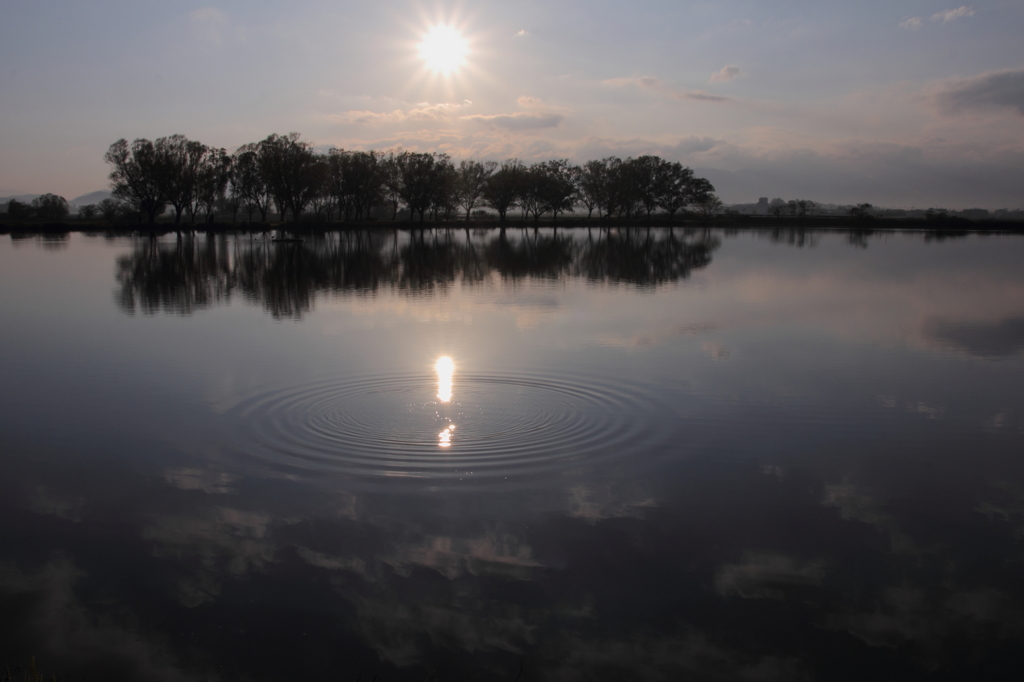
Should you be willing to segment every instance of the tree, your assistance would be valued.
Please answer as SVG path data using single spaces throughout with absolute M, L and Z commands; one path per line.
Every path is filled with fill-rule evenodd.
M 458 171 L 448 154 L 435 154 L 435 163 L 431 173 L 432 179 L 432 208 L 434 216 L 443 215 L 445 220 L 450 220 L 457 210 L 459 204 L 457 191 L 458 177 Z
M 435 178 L 434 173 L 436 160 L 433 154 L 426 153 L 402 152 L 398 157 L 401 181 L 400 194 L 402 200 L 408 207 L 410 211 L 410 222 L 415 213 L 419 213 L 421 224 L 425 219 L 426 213 L 434 203 Z
M 466 220 L 468 223 L 472 209 L 480 203 L 484 195 L 487 180 L 497 167 L 496 162 L 490 161 L 485 164 L 478 161 L 464 160 L 459 165 L 455 191 L 459 206 L 465 209 Z
M 158 181 L 164 200 L 173 207 L 175 214 L 175 224 L 179 224 L 182 212 L 187 209 L 193 223 L 198 204 L 197 189 L 200 173 L 206 157 L 210 150 L 200 142 L 190 140 L 179 134 L 158 138 L 154 145 L 159 170 Z
M 252 221 L 253 212 L 259 210 L 261 217 L 261 222 L 266 222 L 270 199 L 266 179 L 263 174 L 259 156 L 261 148 L 259 144 L 249 143 L 238 148 L 232 158 L 232 194 L 239 198 L 248 215 L 248 222 Z
M 154 223 L 157 215 L 163 213 L 167 200 L 163 193 L 163 176 L 165 169 L 161 159 L 151 141 L 144 139 L 137 139 L 130 145 L 122 138 L 111 145 L 104 157 L 105 161 L 113 167 L 109 176 L 114 196 L 126 202 L 138 211 L 146 216 L 150 224 Z
M 658 180 L 665 163 L 660 157 L 649 155 L 644 155 L 632 160 L 631 168 L 631 179 L 634 184 L 635 199 L 636 203 L 645 210 L 648 221 L 653 210 L 659 206 Z
M 311 180 L 313 191 L 311 192 L 310 205 L 317 220 L 325 219 L 329 221 L 334 198 L 331 189 L 331 166 L 329 158 L 324 156 L 317 156 L 312 167 L 310 168 Z
M 694 174 L 692 170 L 677 162 L 669 163 L 667 162 L 660 167 L 656 182 L 656 193 L 658 205 L 669 214 L 670 220 L 674 219 L 676 213 L 690 204 L 694 197 Z
M 78 218 L 82 220 L 93 220 L 99 212 L 99 210 L 96 204 L 86 204 L 78 208 Z
M 645 189 L 644 184 L 642 165 L 637 163 L 634 159 L 628 158 L 624 161 L 615 157 L 610 157 L 604 161 L 608 168 L 608 175 L 607 196 L 605 200 L 605 208 L 608 215 L 616 211 L 620 217 L 624 214 L 628 221 L 640 209 Z
M 44 222 L 60 222 L 67 218 L 69 214 L 69 208 L 66 200 L 62 197 L 51 193 L 47 193 L 35 198 L 32 202 L 32 207 L 35 214 L 36 218 Z
M 505 222 L 507 211 L 514 206 L 519 198 L 521 183 L 521 178 L 525 171 L 524 167 L 518 159 L 512 158 L 501 163 L 499 168 L 488 178 L 483 195 L 485 202 L 491 207 L 498 211 L 500 221 Z
M 545 170 L 540 162 L 523 169 L 519 174 L 518 204 L 523 208 L 524 217 L 532 215 L 535 221 L 539 220 L 540 214 L 546 210 L 543 186 L 546 180 Z
M 600 218 L 608 193 L 608 166 L 605 160 L 592 160 L 586 162 L 583 166 L 576 169 L 576 185 L 578 192 L 577 196 L 579 200 L 588 210 L 588 221 L 596 208 Z
M 399 160 L 400 153 L 391 152 L 383 159 L 381 168 L 382 186 L 382 200 L 392 208 L 392 222 L 396 219 L 402 193 L 402 181 L 401 166 Z
M 101 201 L 98 206 L 98 209 L 104 220 L 110 223 L 114 222 L 123 212 L 121 203 L 117 200 L 113 198 L 106 198 Z
M 294 220 L 298 220 L 315 191 L 313 166 L 315 162 L 315 157 L 310 144 L 299 140 L 300 134 L 294 132 L 283 136 L 272 134 L 261 142 L 259 156 L 261 171 L 267 183 L 268 192 L 277 206 L 282 222 L 287 211 L 291 210 Z
M 869 203 L 862 203 L 854 206 L 849 209 L 849 215 L 855 219 L 860 220 L 869 220 L 873 218 L 872 211 L 874 207 Z
M 208 149 L 201 162 L 197 173 L 194 192 L 196 197 L 196 206 L 203 209 L 206 222 L 212 222 L 215 208 L 218 201 L 224 197 L 231 175 L 231 158 L 224 149 Z
M 33 209 L 30 204 L 13 199 L 8 201 L 7 210 L 7 216 L 9 220 L 19 221 L 30 220 L 33 214 Z
M 557 222 L 557 215 L 561 212 L 573 212 L 576 203 L 577 189 L 574 168 L 567 159 L 545 161 L 540 167 L 541 172 L 540 197 L 546 210 L 551 211 L 553 220 Z
M 811 214 L 817 209 L 817 205 L 814 201 L 806 200 L 790 200 L 787 204 L 790 214 L 795 217 L 803 218 Z
M 693 188 L 692 203 L 706 220 L 722 207 L 722 202 L 714 193 L 714 187 L 706 178 L 695 178 L 692 184 Z
M 373 207 L 382 202 L 384 191 L 384 170 L 382 166 L 382 156 L 376 152 L 331 150 L 340 165 L 341 177 L 341 195 L 338 200 L 344 199 L 347 220 L 350 214 L 357 220 L 369 217 Z

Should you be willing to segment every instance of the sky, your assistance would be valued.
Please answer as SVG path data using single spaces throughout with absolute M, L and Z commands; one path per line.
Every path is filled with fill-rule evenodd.
M 71 198 L 109 186 L 103 154 L 116 139 L 155 138 L 178 133 L 229 150 L 272 134 L 296 131 L 319 148 L 382 149 L 446 152 L 456 159 L 574 160 L 655 154 L 690 166 L 713 181 L 725 202 L 754 202 L 761 196 L 899 207 L 1024 208 L 1024 4 L 1020 0 L 950 1 L 720 0 L 712 3 L 677 0 L 524 0 L 513 2 L 198 0 L 5 0 L 0 23 L 0 195 L 52 192 Z M 419 45 L 435 26 L 448 26 L 465 40 L 466 54 L 457 70 L 439 74 L 425 62 Z

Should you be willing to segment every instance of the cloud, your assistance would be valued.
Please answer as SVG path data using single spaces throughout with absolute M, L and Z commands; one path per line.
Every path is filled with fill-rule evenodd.
M 655 88 L 659 87 L 664 83 L 659 78 L 651 76 L 641 76 L 637 77 L 622 77 L 603 80 L 601 84 L 614 87 L 620 87 L 632 85 L 644 88 Z
M 230 474 L 202 469 L 188 468 L 173 468 L 166 471 L 164 475 L 168 483 L 183 490 L 200 490 L 207 493 L 214 494 L 230 493 L 234 491 L 233 483 L 238 478 Z
M 982 357 L 992 357 L 1009 356 L 1024 351 L 1024 317 L 1012 317 L 995 322 L 975 322 L 953 321 L 941 318 L 930 318 L 924 325 L 924 335 L 955 351 Z
M 565 117 L 560 114 L 546 114 L 519 112 L 511 114 L 463 116 L 460 120 L 469 121 L 510 130 L 529 130 L 559 127 Z
M 969 78 L 948 80 L 942 85 L 934 100 L 941 112 L 948 113 L 956 113 L 963 110 L 998 107 L 1013 107 L 1024 115 L 1024 67 L 984 73 Z
M 933 22 L 937 22 L 948 23 L 957 19 L 973 16 L 976 13 L 972 6 L 960 6 L 960 7 L 941 11 L 936 13 L 929 18 Z M 899 27 L 911 30 L 916 30 L 922 28 L 924 21 L 921 17 L 914 16 L 905 19 L 899 23 Z
M 407 110 L 397 109 L 387 112 L 376 112 L 365 110 L 352 110 L 329 117 L 338 122 L 368 125 L 377 125 L 410 121 L 417 122 L 439 122 L 452 120 L 464 109 L 472 106 L 472 102 L 467 99 L 460 103 L 441 103 L 437 104 L 421 103 Z
M 941 11 L 934 14 L 931 18 L 932 22 L 941 21 L 945 24 L 960 18 L 973 16 L 976 13 L 972 6 L 961 6 L 957 8 Z
M 676 99 L 685 100 L 690 100 L 719 103 L 732 101 L 732 98 L 707 93 L 697 90 L 676 90 L 666 87 L 664 81 L 654 76 L 636 76 L 632 77 L 622 77 L 603 80 L 602 85 L 613 87 L 620 87 L 635 86 L 643 89 L 656 90 L 667 94 Z M 734 77 L 740 75 L 739 67 L 731 65 L 723 68 L 719 73 L 736 71 Z M 711 80 L 715 80 L 718 74 L 714 74 Z
M 672 94 L 675 98 L 683 100 L 691 100 L 718 103 L 730 102 L 734 100 L 729 97 L 714 95 L 700 91 L 677 91 Z
M 517 99 L 517 103 L 522 107 L 527 108 L 535 108 L 539 107 L 543 105 L 542 101 L 539 98 L 527 96 L 522 96 Z
M 709 82 L 724 82 L 733 80 L 741 76 L 742 74 L 740 67 L 733 65 L 727 65 L 711 76 Z
M 524 29 L 520 29 L 519 31 L 515 33 L 515 36 L 520 37 L 524 37 L 530 34 L 529 33 L 528 31 Z
M 206 7 L 191 11 L 189 15 L 191 23 L 222 23 L 226 21 L 226 16 L 222 10 L 214 7 Z
M 801 563 L 788 556 L 775 553 L 748 554 L 741 563 L 724 565 L 717 572 L 715 578 L 715 589 L 724 596 L 737 595 L 744 598 L 761 598 L 784 599 L 787 592 L 797 589 L 818 586 L 824 577 L 823 562 L 815 561 Z
M 218 46 L 222 44 L 221 26 L 227 22 L 227 17 L 223 11 L 214 7 L 205 7 L 194 10 L 189 13 L 189 21 L 191 25 L 193 35 L 197 38 Z
M 207 672 L 194 671 L 190 674 L 174 667 L 172 652 L 166 642 L 140 629 L 136 617 L 126 605 L 109 604 L 99 613 L 78 597 L 78 583 L 89 576 L 67 559 L 58 555 L 45 564 L 26 571 L 9 562 L 0 563 L 0 590 L 5 596 L 5 617 L 17 625 L 18 638 L 30 644 L 43 663 L 57 661 L 66 669 L 109 671 L 108 679 L 143 679 L 158 682 L 183 682 L 196 679 L 216 679 Z

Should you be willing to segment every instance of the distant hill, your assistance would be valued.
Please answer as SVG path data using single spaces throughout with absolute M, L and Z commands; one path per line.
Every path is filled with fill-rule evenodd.
M 14 199 L 20 202 L 29 203 L 34 199 L 42 195 L 34 194 L 13 194 L 8 196 L 0 196 L 0 212 L 6 213 L 7 209 L 7 205 L 10 200 Z
M 73 199 L 68 200 L 69 205 L 78 207 L 90 204 L 97 204 L 104 200 L 113 196 L 109 190 L 99 190 L 86 194 L 82 195 Z

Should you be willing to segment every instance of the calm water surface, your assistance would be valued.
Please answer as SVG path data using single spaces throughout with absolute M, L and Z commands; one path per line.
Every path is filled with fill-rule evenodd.
M 935 241 L 913 234 L 827 235 L 626 230 L 394 232 L 386 229 L 276 244 L 257 237 L 1 238 L 0 257 L 0 664 L 24 665 L 34 654 L 44 670 L 76 679 L 225 680 L 463 680 L 732 680 L 999 679 L 1020 673 L 1024 623 L 1024 238 L 996 236 Z

